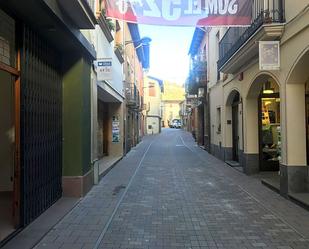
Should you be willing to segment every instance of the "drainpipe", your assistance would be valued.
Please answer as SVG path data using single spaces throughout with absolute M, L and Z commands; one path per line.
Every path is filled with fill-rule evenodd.
M 244 107 L 243 102 L 243 98 L 241 98 L 241 102 L 242 116 L 242 141 L 243 153 L 244 155 L 244 146 L 245 148 L 244 143 L 244 110 L 243 105 Z M 243 165 L 242 166 L 243 168 Z

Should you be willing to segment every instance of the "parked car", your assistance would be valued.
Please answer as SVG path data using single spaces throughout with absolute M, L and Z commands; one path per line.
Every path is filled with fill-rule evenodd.
M 181 126 L 181 123 L 179 119 L 175 119 L 171 122 L 170 127 L 170 128 L 174 128 L 178 129 L 181 128 L 182 124 Z
M 181 122 L 176 122 L 174 126 L 174 128 L 179 129 L 182 127 Z

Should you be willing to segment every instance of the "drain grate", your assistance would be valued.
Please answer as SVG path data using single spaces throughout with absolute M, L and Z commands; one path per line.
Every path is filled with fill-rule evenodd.
M 121 190 L 126 188 L 126 186 L 124 185 L 118 185 L 120 186 L 116 186 L 113 191 L 113 195 L 117 195 Z

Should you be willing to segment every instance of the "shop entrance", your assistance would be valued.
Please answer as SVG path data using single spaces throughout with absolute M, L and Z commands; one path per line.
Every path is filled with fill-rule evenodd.
M 281 157 L 281 137 L 280 114 L 280 100 L 279 89 L 276 83 L 268 81 L 263 85 L 263 88 L 258 99 L 259 117 L 259 144 L 260 166 L 260 171 L 278 171 L 280 163 Z
M 236 90 L 232 90 L 229 94 L 226 102 L 226 106 L 225 110 L 226 118 L 225 116 L 227 122 L 225 127 L 226 135 L 226 140 L 225 144 L 226 148 L 226 156 L 225 154 L 226 161 L 233 162 L 233 166 L 235 167 L 235 165 L 239 166 L 240 157 L 240 153 L 242 146 L 241 142 L 242 134 L 242 127 L 240 111 L 241 107 L 240 108 L 241 100 L 240 93 Z
M 205 127 L 204 110 L 204 105 L 202 102 L 202 104 L 198 106 L 198 114 L 199 118 L 198 131 L 198 141 L 197 141 L 199 145 L 203 146 L 205 145 L 204 140 L 205 131 Z
M 0 141 L 0 242 L 15 230 L 17 220 L 15 219 L 18 212 L 14 208 L 14 200 L 17 195 L 14 183 L 14 163 L 16 163 L 15 156 L 15 126 L 14 124 L 15 120 L 14 113 L 15 115 L 14 104 L 14 88 L 15 76 L 8 72 L 0 70 Z
M 99 131 L 98 138 L 98 153 L 101 158 L 105 156 L 108 156 L 108 121 L 109 123 L 108 116 L 108 107 L 107 103 L 101 102 L 103 101 L 98 100 L 98 133 Z
M 234 98 L 232 105 L 232 141 L 233 145 L 232 149 L 233 157 L 233 161 L 239 161 L 239 114 L 238 116 L 239 110 L 239 102 L 240 98 L 239 93 L 237 93 Z
M 307 165 L 309 165 L 309 95 L 308 82 L 306 85 L 305 106 L 306 108 L 306 151 L 307 161 Z

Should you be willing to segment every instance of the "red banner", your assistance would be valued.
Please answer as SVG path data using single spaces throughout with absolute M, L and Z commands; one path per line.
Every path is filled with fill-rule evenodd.
M 141 24 L 165 25 L 180 26 L 245 26 L 250 25 L 251 21 L 252 6 L 253 2 L 252 0 L 106 0 L 106 13 L 107 17 L 118 19 Z

